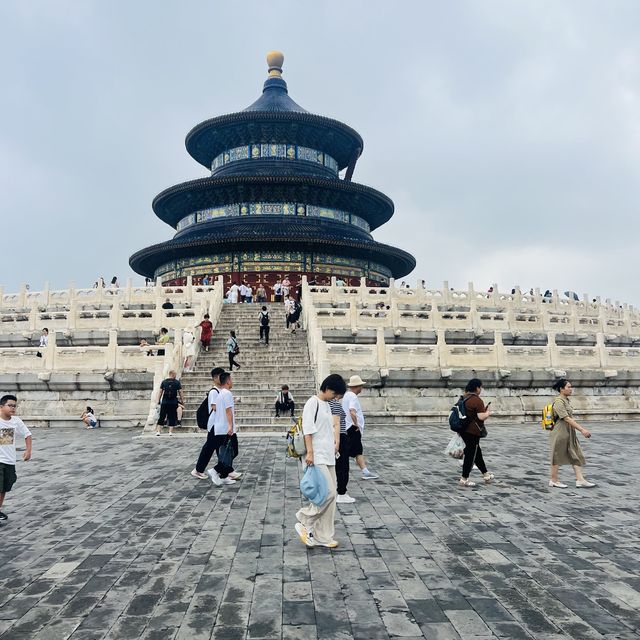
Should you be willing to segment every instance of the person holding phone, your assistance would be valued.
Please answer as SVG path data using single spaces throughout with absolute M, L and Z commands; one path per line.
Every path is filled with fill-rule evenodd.
M 573 408 L 570 401 L 573 389 L 571 383 L 563 377 L 554 383 L 553 388 L 559 394 L 553 403 L 553 413 L 556 421 L 550 436 L 551 458 L 551 469 L 549 486 L 555 488 L 567 488 L 567 485 L 559 481 L 559 466 L 564 465 L 572 465 L 575 475 L 577 488 L 593 488 L 595 484 L 585 479 L 581 469 L 585 463 L 585 458 L 578 440 L 577 432 L 587 439 L 591 438 L 591 433 L 573 418 Z
M 480 397 L 482 390 L 482 380 L 474 378 L 467 383 L 464 396 L 465 400 L 464 404 L 468 421 L 468 426 L 460 435 L 465 444 L 462 472 L 459 482 L 460 486 L 469 487 L 476 486 L 476 482 L 470 481 L 469 476 L 474 464 L 483 475 L 485 483 L 490 483 L 494 478 L 494 474 L 489 472 L 484 461 L 480 441 L 487 433 L 484 423 L 491 415 L 490 402 L 485 406 Z

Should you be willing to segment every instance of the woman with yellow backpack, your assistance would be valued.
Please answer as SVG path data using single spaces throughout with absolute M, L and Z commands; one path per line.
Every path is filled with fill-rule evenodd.
M 549 487 L 562 488 L 567 488 L 567 485 L 559 481 L 558 474 L 560 465 L 572 465 L 576 476 L 576 488 L 588 488 L 596 486 L 595 483 L 590 482 L 585 479 L 582 472 L 582 467 L 585 463 L 585 458 L 578 441 L 577 432 L 581 433 L 587 440 L 592 434 L 573 419 L 573 408 L 570 402 L 570 397 L 572 393 L 572 384 L 564 378 L 557 381 L 553 387 L 559 394 L 553 403 L 552 408 L 554 422 L 550 436 L 551 458 L 551 476 L 549 482 Z

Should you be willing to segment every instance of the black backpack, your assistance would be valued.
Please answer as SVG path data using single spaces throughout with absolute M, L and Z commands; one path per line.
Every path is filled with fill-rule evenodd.
M 209 402 L 208 400 L 210 391 L 214 390 L 219 393 L 219 392 L 214 386 L 206 395 L 205 399 L 201 403 L 196 412 L 196 421 L 199 428 L 206 430 L 208 429 L 208 422 L 212 411 L 209 407 Z
M 465 403 L 468 398 L 460 396 L 459 400 L 453 405 L 449 417 L 449 424 L 451 430 L 457 433 L 461 433 L 465 431 L 469 425 L 469 419 L 466 414 Z
M 260 321 L 261 325 L 264 327 L 269 326 L 270 320 L 268 314 L 268 312 L 261 312 Z

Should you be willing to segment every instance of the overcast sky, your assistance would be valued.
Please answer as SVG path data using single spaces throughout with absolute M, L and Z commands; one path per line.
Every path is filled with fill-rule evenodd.
M 285 53 L 284 74 L 291 97 L 307 110 L 341 120 L 358 130 L 366 143 L 353 180 L 378 188 L 395 200 L 396 216 L 373 236 L 414 253 L 418 266 L 408 280 L 426 279 L 428 286 L 464 287 L 472 279 L 481 290 L 491 285 L 568 289 L 639 304 L 638 274 L 640 151 L 640 5 L 637 0 L 434 0 L 394 2 L 374 0 L 237 2 L 205 0 L 153 2 L 149 0 L 2 0 L 0 7 L 0 53 L 2 76 L 0 108 L 0 204 L 2 247 L 0 282 L 10 292 L 26 281 L 36 290 L 48 279 L 53 287 L 90 286 L 98 276 L 141 279 L 128 266 L 128 256 L 144 246 L 169 239 L 174 232 L 151 212 L 151 199 L 165 187 L 208 174 L 184 150 L 184 136 L 195 124 L 207 118 L 245 108 L 259 96 L 266 74 L 265 51 L 278 48 Z

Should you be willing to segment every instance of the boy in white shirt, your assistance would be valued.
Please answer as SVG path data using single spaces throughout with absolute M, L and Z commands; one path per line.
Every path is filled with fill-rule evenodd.
M 32 438 L 31 433 L 21 419 L 16 417 L 17 399 L 15 395 L 5 395 L 0 398 L 0 508 L 2 507 L 6 493 L 10 491 L 17 479 L 15 468 L 16 462 L 16 451 L 15 444 L 17 435 L 25 438 L 26 449 L 22 457 L 24 461 L 30 460 L 32 452 Z M 3 524 L 9 517 L 0 510 L 0 523 Z
M 333 374 L 323 380 L 317 395 L 313 396 L 306 402 L 302 417 L 302 425 L 306 450 L 305 461 L 307 466 L 314 465 L 321 471 L 327 483 L 328 494 L 324 503 L 319 506 L 311 503 L 297 512 L 295 529 L 301 540 L 308 547 L 322 546 L 335 549 L 338 545 L 334 538 L 335 528 L 334 524 L 336 505 L 336 482 L 335 463 L 340 441 L 339 434 L 339 422 L 333 419 L 328 401 L 345 392 L 346 386 L 341 376 Z
M 238 444 L 235 419 L 235 402 L 231 390 L 233 385 L 230 372 L 220 373 L 220 391 L 215 403 L 215 417 L 213 427 L 215 438 L 215 445 L 218 456 L 218 463 L 207 472 L 213 483 L 219 486 L 234 484 L 241 474 L 234 473 L 234 468 L 223 463 L 220 459 L 220 448 L 230 442 L 233 448 L 234 459 L 238 454 Z
M 209 409 L 209 416 L 207 426 L 207 438 L 202 448 L 195 468 L 191 471 L 191 475 L 199 479 L 207 479 L 206 468 L 210 461 L 213 454 L 216 450 L 216 444 L 215 433 L 213 429 L 215 421 L 215 411 L 217 399 L 220 392 L 220 375 L 224 373 L 224 369 L 220 367 L 214 367 L 211 371 L 213 386 L 209 392 L 207 401 Z

